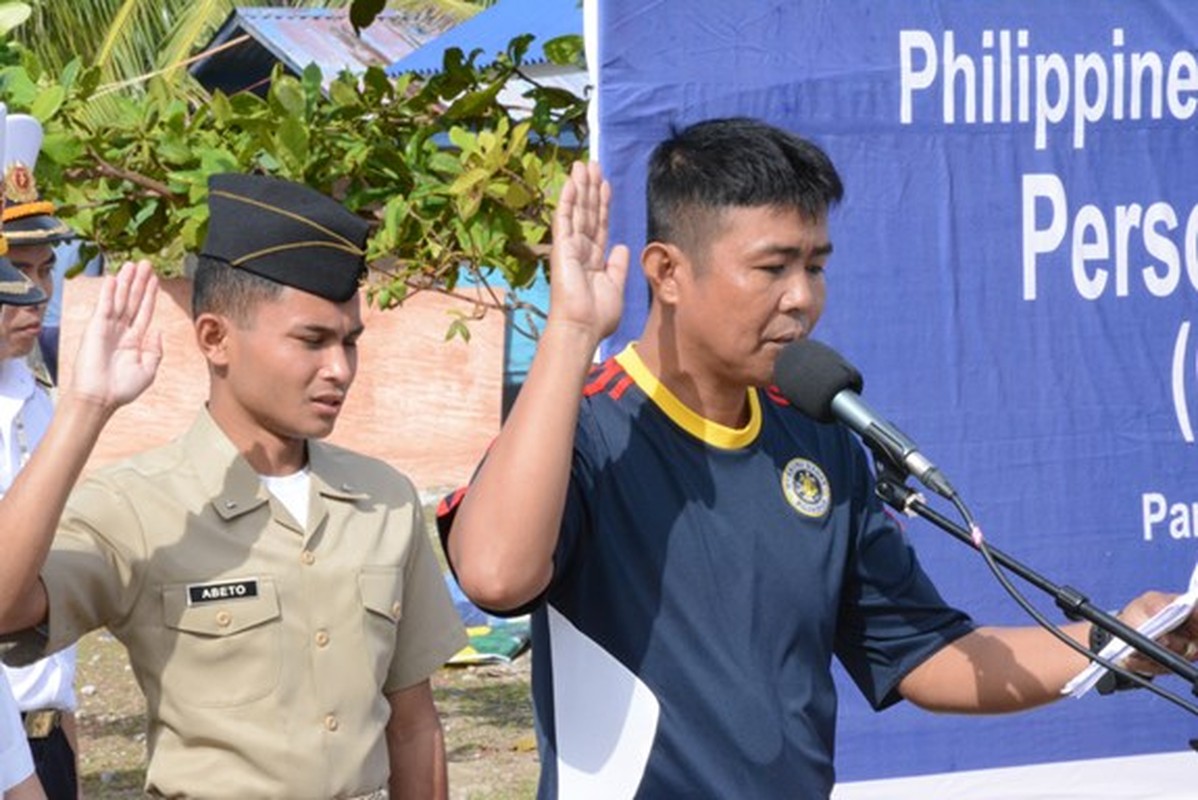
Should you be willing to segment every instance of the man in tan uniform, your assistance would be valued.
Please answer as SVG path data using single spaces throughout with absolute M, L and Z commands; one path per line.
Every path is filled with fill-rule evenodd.
M 24 580 L 30 588 L 8 605 L 0 589 L 0 630 L 24 630 L 11 662 L 63 647 L 96 627 L 106 626 L 125 644 L 149 709 L 147 792 L 161 796 L 250 797 L 443 797 L 447 794 L 444 745 L 428 677 L 466 641 L 424 530 L 418 496 L 406 478 L 380 462 L 316 441 L 330 434 L 355 374 L 357 338 L 363 333 L 357 288 L 364 269 L 366 223 L 305 186 L 269 178 L 225 174 L 210 180 L 210 228 L 195 278 L 193 306 L 197 342 L 210 367 L 210 401 L 181 440 L 100 472 L 73 492 L 38 582 L 27 578 L 38 566 L 0 567 L 0 579 Z

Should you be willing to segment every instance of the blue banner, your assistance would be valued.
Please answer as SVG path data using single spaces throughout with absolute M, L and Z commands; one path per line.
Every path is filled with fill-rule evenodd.
M 847 199 L 829 220 L 835 251 L 828 268 L 828 309 L 815 335 L 838 349 L 865 374 L 867 401 L 918 440 L 962 492 L 994 544 L 1058 581 L 1079 587 L 1100 606 L 1117 608 L 1147 587 L 1182 591 L 1198 556 L 1198 489 L 1194 441 L 1198 410 L 1198 8 L 1190 2 L 832 1 L 606 0 L 599 5 L 599 156 L 615 187 L 613 238 L 637 251 L 644 241 L 644 168 L 650 149 L 672 129 L 709 117 L 741 115 L 763 118 L 814 140 L 829 152 L 846 182 Z M 1195 718 L 1144 692 L 1064 701 L 1029 714 L 978 719 L 939 717 L 904 706 L 877 716 L 844 680 L 837 762 L 841 779 L 854 780 L 1181 751 L 1198 731 Z M 923 561 L 947 598 L 987 624 L 1030 624 L 973 553 L 920 521 L 907 526 Z M 633 271 L 624 322 L 606 348 L 615 351 L 640 331 L 646 305 L 645 285 Z M 1159 682 L 1188 697 L 1190 688 L 1169 677 Z M 1062 616 L 1024 585 L 1055 621 Z

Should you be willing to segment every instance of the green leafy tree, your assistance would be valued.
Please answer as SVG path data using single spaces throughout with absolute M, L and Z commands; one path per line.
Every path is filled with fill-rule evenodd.
M 103 68 L 76 60 L 51 73 L 32 52 L 22 51 L 19 63 L 0 70 L 0 84 L 11 111 L 28 111 L 43 121 L 47 132 L 38 174 L 44 193 L 60 202 L 62 215 L 86 237 L 116 257 L 152 256 L 167 274 L 181 270 L 185 252 L 196 250 L 206 228 L 206 176 L 218 171 L 257 171 L 301 181 L 334 196 L 376 225 L 368 253 L 374 272 L 370 296 L 382 307 L 392 307 L 414 290 L 456 291 L 462 275 L 469 272 L 486 286 L 526 287 L 546 255 L 552 204 L 570 161 L 580 156 L 578 143 L 585 141 L 585 103 L 558 89 L 533 87 L 533 114 L 520 120 L 496 100 L 500 92 L 520 71 L 532 37 L 516 39 L 505 54 L 484 69 L 455 49 L 446 54 L 443 72 L 423 81 L 407 75 L 393 81 L 379 69 L 337 78 L 325 89 L 315 66 L 296 79 L 276 69 L 267 96 L 214 94 L 197 105 L 167 74 L 154 75 L 135 91 L 103 84 Z M 98 97 L 107 98 L 111 107 L 98 120 L 92 109 Z M 496 296 L 478 307 L 513 307 Z M 573 60 L 579 55 L 567 47 L 556 56 Z M 466 333 L 463 325 L 454 325 L 450 333 Z

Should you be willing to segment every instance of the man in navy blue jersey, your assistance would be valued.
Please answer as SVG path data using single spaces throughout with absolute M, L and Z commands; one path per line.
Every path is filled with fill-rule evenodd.
M 653 298 L 641 339 L 598 367 L 591 354 L 619 320 L 629 256 L 622 246 L 607 254 L 608 187 L 596 166 L 575 165 L 555 217 L 550 314 L 529 377 L 507 422 L 469 488 L 446 501 L 441 520 L 447 553 L 464 590 L 479 605 L 502 612 L 534 611 L 534 698 L 542 759 L 540 798 L 828 797 L 834 781 L 832 757 L 836 703 L 829 662 L 836 656 L 875 708 L 906 699 L 928 709 L 961 712 L 1010 711 L 1049 702 L 1088 661 L 1037 628 L 982 628 L 940 598 L 900 531 L 878 504 L 864 452 L 843 427 L 814 424 L 768 390 L 776 357 L 785 345 L 812 333 L 825 304 L 824 270 L 832 251 L 826 216 L 842 195 L 841 179 L 825 153 L 809 142 L 757 121 L 732 119 L 698 123 L 659 145 L 650 162 L 648 243 L 640 258 Z M 1132 603 L 1122 616 L 1136 625 L 1166 600 L 1153 592 Z M 1198 630 L 1192 619 L 1166 642 L 1184 652 Z M 1083 622 L 1064 629 L 1081 643 L 1091 627 Z

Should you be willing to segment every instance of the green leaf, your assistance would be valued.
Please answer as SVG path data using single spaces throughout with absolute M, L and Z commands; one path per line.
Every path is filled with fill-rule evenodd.
M 475 168 L 467 171 L 457 178 L 449 187 L 448 191 L 454 195 L 459 195 L 476 189 L 480 184 L 484 183 L 490 179 L 492 175 L 490 171 L 480 168 Z
M 346 81 L 341 79 L 337 79 L 329 85 L 329 98 L 336 106 L 348 109 L 357 108 L 361 105 L 359 95 L 355 85 Z
M 210 174 L 222 172 L 238 171 L 242 168 L 237 159 L 227 150 L 217 148 L 202 152 L 200 157 L 201 171 Z
M 459 337 L 468 344 L 471 338 L 471 333 L 469 327 L 463 319 L 460 317 L 451 322 L 445 336 L 445 341 L 447 342 Z
M 509 44 L 507 50 L 507 57 L 514 63 L 521 63 L 531 43 L 535 37 L 533 34 L 523 34 L 512 39 Z
M 565 66 L 584 66 L 584 57 L 585 53 L 583 37 L 576 34 L 568 34 L 551 39 L 544 43 L 543 50 L 546 57 L 552 63 Z
M 372 24 L 375 19 L 385 6 L 385 0 L 353 0 L 350 7 L 350 21 L 354 28 L 355 34 L 360 36 L 361 30 Z
M 477 136 L 469 131 L 459 126 L 453 126 L 449 131 L 448 136 L 452 144 L 460 150 L 463 156 L 467 156 L 474 152 L 477 148 Z
M 69 93 L 82 70 L 82 62 L 78 57 L 70 61 L 63 70 L 60 80 L 62 87 Z
M 278 129 L 277 142 L 279 146 L 278 155 L 287 168 L 293 178 L 302 179 L 309 152 L 309 137 L 307 127 L 294 117 L 288 117 L 283 120 Z
M 7 36 L 11 31 L 25 22 L 32 15 L 32 8 L 29 4 L 12 0 L 0 3 L 0 36 Z
M 449 120 L 458 120 L 479 114 L 483 109 L 497 104 L 496 99 L 505 84 L 498 82 L 481 91 L 468 92 L 455 101 L 451 105 L 444 113 L 444 117 Z
M 79 94 L 81 99 L 89 99 L 99 86 L 101 78 L 101 71 L 96 67 L 92 66 L 84 69 L 79 79 Z
M 322 90 L 323 82 L 323 74 L 319 66 L 315 63 L 310 63 L 304 70 L 302 74 L 302 84 L 309 98 L 313 98 L 319 95 Z
M 292 117 L 302 117 L 306 109 L 306 101 L 303 89 L 299 81 L 292 76 L 280 76 L 273 81 L 269 94 L 271 100 L 275 103 L 288 115 Z
M 30 107 L 30 113 L 40 121 L 44 123 L 55 115 L 61 107 L 65 98 L 65 89 L 60 85 L 55 85 L 40 92 Z
M 70 166 L 86 152 L 85 146 L 75 134 L 68 132 L 59 132 L 57 133 L 47 133 L 42 142 L 41 153 L 51 161 L 62 166 Z
M 157 145 L 157 151 L 159 156 L 165 163 L 178 166 L 186 165 L 192 160 L 192 151 L 188 141 L 185 137 L 172 133 L 173 134 L 160 136 Z
M 11 110 L 29 108 L 38 97 L 39 89 L 24 66 L 13 66 L 0 70 L 0 90 L 5 98 Z
M 393 95 L 393 86 L 391 81 L 387 76 L 384 70 L 376 66 L 368 67 L 362 78 L 363 83 L 367 90 L 369 98 L 376 101 L 384 99 L 390 99 Z

